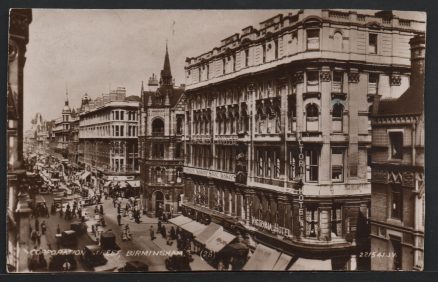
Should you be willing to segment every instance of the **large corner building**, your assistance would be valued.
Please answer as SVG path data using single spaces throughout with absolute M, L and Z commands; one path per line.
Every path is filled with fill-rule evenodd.
M 371 144 L 370 108 L 376 96 L 397 98 L 409 88 L 410 63 L 409 40 L 416 34 L 424 31 L 425 23 L 399 18 L 390 12 L 379 12 L 373 15 L 333 10 L 302 10 L 294 14 L 278 15 L 260 23 L 258 28 L 251 26 L 221 41 L 220 45 L 205 53 L 186 60 L 185 163 L 184 167 L 185 181 L 183 213 L 200 221 L 213 221 L 222 225 L 230 232 L 243 234 L 269 249 L 284 252 L 292 258 L 289 270 L 352 270 L 369 268 L 369 259 L 360 257 L 361 252 L 369 249 L 369 225 L 371 188 L 369 160 Z

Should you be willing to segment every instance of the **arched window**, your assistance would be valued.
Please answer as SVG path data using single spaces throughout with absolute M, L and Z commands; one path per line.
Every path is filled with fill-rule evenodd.
M 338 102 L 333 105 L 332 114 L 332 128 L 333 132 L 342 132 L 343 128 L 343 116 L 344 106 L 339 102 Z
M 307 131 L 318 131 L 319 129 L 319 113 L 318 106 L 315 104 L 311 103 L 306 106 L 306 127 Z
M 178 115 L 177 122 L 177 134 L 180 135 L 183 133 L 183 117 L 179 116 Z
M 334 50 L 338 51 L 342 51 L 343 49 L 343 39 L 342 34 L 338 31 L 339 32 L 335 32 L 333 37 L 334 45 Z
M 159 119 L 155 119 L 152 123 L 152 135 L 164 135 L 164 123 L 162 119 L 158 118 Z

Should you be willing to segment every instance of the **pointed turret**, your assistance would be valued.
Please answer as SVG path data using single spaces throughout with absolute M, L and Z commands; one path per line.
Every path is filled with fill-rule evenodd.
M 172 85 L 173 80 L 172 77 L 169 58 L 167 42 L 166 43 L 166 50 L 164 64 L 163 68 L 161 72 L 160 85 Z
M 70 113 L 71 111 L 70 107 L 69 106 L 68 94 L 68 90 L 66 87 L 66 92 L 65 105 L 63 109 L 63 113 Z

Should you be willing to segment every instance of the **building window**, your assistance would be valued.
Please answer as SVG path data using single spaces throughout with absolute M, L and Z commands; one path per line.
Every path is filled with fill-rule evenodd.
M 317 71 L 310 71 L 306 73 L 307 75 L 307 92 L 318 92 L 319 90 L 319 72 Z
M 337 206 L 334 206 L 331 211 L 331 234 L 333 238 L 340 237 L 342 237 L 342 211 L 341 207 Z
M 377 38 L 377 34 L 373 33 L 371 33 L 369 34 L 368 47 L 368 52 L 372 54 L 377 54 L 377 42 L 378 42 Z
M 317 50 L 319 49 L 320 39 L 319 41 L 320 34 L 320 30 L 318 29 L 308 29 L 307 32 L 307 50 Z
M 337 93 L 342 93 L 343 79 L 343 72 L 338 71 L 334 71 L 333 73 L 332 88 L 332 92 Z
M 177 134 L 180 135 L 182 134 L 183 130 L 183 118 L 182 116 L 178 116 L 177 119 Z
M 296 178 L 299 174 L 299 162 L 298 157 L 294 154 L 292 150 L 290 151 L 289 152 L 289 160 L 288 169 L 289 167 L 288 176 L 289 180 L 292 180 Z
M 164 135 L 164 124 L 163 120 L 158 118 L 159 119 L 155 119 L 152 123 L 152 135 L 154 135 L 159 136 Z
M 224 76 L 226 72 L 225 68 L 226 70 L 226 61 L 224 57 L 222 60 L 223 70 L 222 68 L 222 73 Z
M 400 237 L 390 236 L 391 244 L 395 255 L 393 259 L 393 270 L 401 270 L 402 268 L 402 248 L 401 239 Z
M 124 136 L 124 126 L 120 126 L 120 136 Z
M 390 146 L 390 159 L 402 160 L 403 156 L 403 132 L 389 132 Z
M 164 144 L 162 143 L 157 143 L 153 144 L 153 157 L 157 159 L 161 159 L 164 158 Z
M 377 94 L 378 90 L 379 74 L 377 73 L 369 73 L 368 86 L 368 94 Z
M 248 67 L 249 65 L 249 49 L 246 49 L 245 52 L 245 67 Z
M 339 102 L 338 102 L 333 105 L 332 114 L 332 131 L 335 132 L 342 132 L 343 130 L 343 118 L 344 106 Z
M 344 169 L 344 150 L 341 148 L 332 148 L 331 163 L 332 182 L 343 182 L 344 180 L 344 173 L 343 175 Z
M 343 38 L 341 33 L 339 32 L 335 32 L 333 36 L 334 45 L 334 49 L 337 51 L 342 51 L 343 49 Z
M 181 147 L 182 149 L 181 143 L 176 143 L 175 154 L 175 158 L 181 158 Z
M 314 150 L 307 150 L 305 155 L 306 175 L 306 181 L 309 182 L 317 182 L 318 180 L 319 159 L 319 155 L 317 150 L 313 149 Z
M 317 237 L 318 217 L 318 208 L 316 207 L 307 207 L 306 210 L 306 237 Z
M 119 111 L 115 111 L 115 120 L 119 120 Z
M 115 127 L 115 136 L 119 136 L 120 132 L 119 134 L 119 127 L 117 124 Z
M 306 130 L 309 131 L 318 131 L 319 129 L 319 111 L 317 105 L 313 103 L 306 105 Z
M 400 186 L 392 186 L 391 189 L 391 218 L 402 220 L 403 204 L 403 199 L 402 190 Z
M 264 43 L 262 46 L 262 63 L 265 63 L 266 61 L 266 46 Z
M 121 111 L 120 114 L 120 119 L 123 120 L 124 120 L 124 111 Z
M 278 43 L 278 39 L 275 39 L 274 41 L 275 55 L 275 59 L 278 59 L 279 52 L 278 51 L 279 48 Z

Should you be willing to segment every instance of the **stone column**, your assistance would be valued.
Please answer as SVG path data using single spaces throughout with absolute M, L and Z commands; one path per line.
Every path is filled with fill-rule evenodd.
M 330 168 L 331 162 L 331 149 L 330 145 L 331 123 L 331 117 L 330 113 L 331 107 L 331 73 L 329 67 L 323 67 L 320 72 L 321 90 L 321 95 L 320 116 L 320 130 L 322 133 L 323 145 L 322 145 L 320 161 L 319 166 L 319 184 L 330 184 L 331 182 Z
M 349 120 L 348 124 L 349 126 L 349 130 L 348 134 L 349 136 L 348 161 L 348 172 L 347 174 L 349 178 L 356 178 L 358 175 L 358 167 L 359 163 L 358 159 L 358 136 L 359 122 L 358 109 L 360 100 L 359 97 L 366 94 L 367 90 L 366 79 L 365 74 L 361 75 L 358 69 L 350 69 L 348 75 L 348 104 Z

